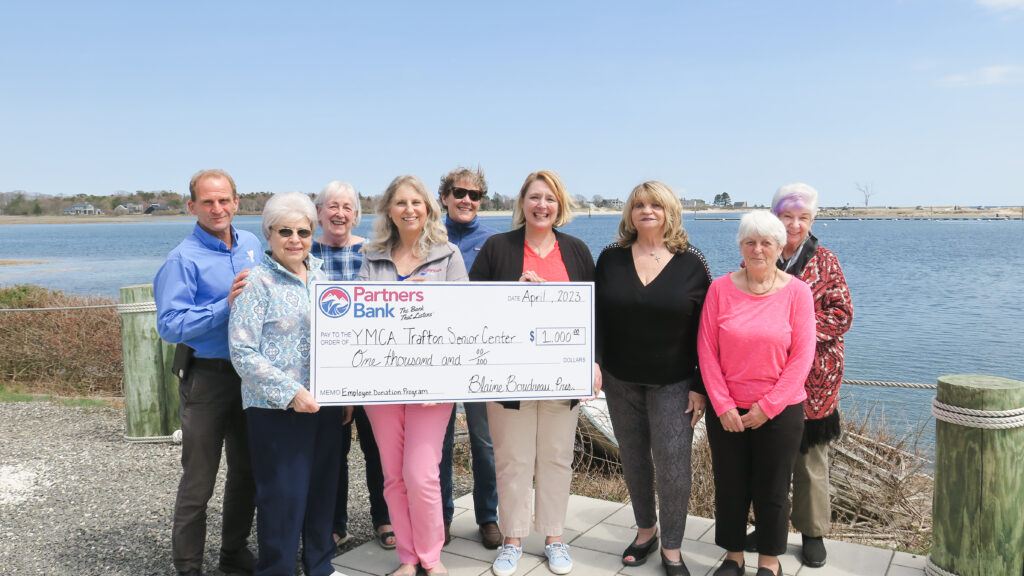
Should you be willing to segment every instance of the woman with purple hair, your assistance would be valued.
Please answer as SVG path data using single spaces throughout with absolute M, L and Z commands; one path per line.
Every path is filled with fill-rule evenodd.
M 771 211 L 785 224 L 787 239 L 776 267 L 801 280 L 809 286 L 813 295 L 816 331 L 816 344 L 813 364 L 805 385 L 807 397 L 804 407 L 805 426 L 800 451 L 795 462 L 793 474 L 793 498 L 791 523 L 802 534 L 803 563 L 812 567 L 824 566 L 826 558 L 823 537 L 829 533 L 831 518 L 829 495 L 828 443 L 840 436 L 840 420 L 838 408 L 838 394 L 843 375 L 844 349 L 844 334 L 851 327 L 853 316 L 852 302 L 843 272 L 835 255 L 821 245 L 810 230 L 818 210 L 818 191 L 803 182 L 779 187 L 772 199 Z M 756 548 L 756 538 L 748 537 L 747 549 Z

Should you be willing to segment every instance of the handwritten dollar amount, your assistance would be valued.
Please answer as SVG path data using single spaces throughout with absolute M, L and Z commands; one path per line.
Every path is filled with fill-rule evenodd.
M 530 331 L 530 341 L 539 346 L 554 345 L 582 345 L 586 344 L 586 330 L 582 328 L 571 327 L 567 328 L 560 328 L 537 328 Z

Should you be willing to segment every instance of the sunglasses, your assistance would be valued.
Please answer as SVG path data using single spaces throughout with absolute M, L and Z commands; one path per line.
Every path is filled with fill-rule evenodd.
M 457 199 L 463 199 L 468 194 L 471 201 L 476 202 L 480 201 L 486 192 L 475 190 L 470 190 L 458 187 L 453 187 L 451 191 L 452 196 Z
M 301 228 L 297 230 L 293 230 L 292 228 L 282 227 L 275 231 L 283 238 L 287 238 L 292 237 L 293 233 L 297 233 L 298 237 L 302 239 L 307 239 L 311 237 L 312 231 L 308 229 Z

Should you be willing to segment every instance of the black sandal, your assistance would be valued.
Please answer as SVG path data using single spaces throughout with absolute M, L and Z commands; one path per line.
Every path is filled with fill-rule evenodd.
M 390 539 L 395 539 L 395 535 L 394 531 L 388 531 L 384 532 L 378 532 L 376 539 L 379 546 L 383 549 L 388 550 L 392 550 L 396 548 L 396 541 L 394 540 L 390 543 L 387 541 Z
M 689 571 L 682 559 L 681 550 L 680 553 L 680 560 L 675 562 L 668 560 L 664 553 L 663 549 L 660 553 L 663 566 L 666 576 L 691 576 Z
M 641 545 L 637 544 L 635 539 L 622 554 L 622 563 L 627 566 L 639 566 L 644 564 L 650 554 L 658 544 L 659 538 L 656 533 L 645 543 Z

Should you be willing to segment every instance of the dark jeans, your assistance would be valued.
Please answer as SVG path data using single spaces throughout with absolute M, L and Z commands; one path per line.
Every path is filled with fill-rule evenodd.
M 348 455 L 352 445 L 352 422 L 354 422 L 358 433 L 359 444 L 364 455 L 366 483 L 369 495 L 371 520 L 375 529 L 380 526 L 390 524 L 389 512 L 383 494 L 384 481 L 379 452 L 370 423 L 362 406 L 354 406 L 353 421 L 341 428 L 341 451 L 336 500 L 333 523 L 333 531 L 340 536 L 346 533 L 348 519 L 347 508 L 349 481 Z
M 497 513 L 498 499 L 493 449 L 487 416 L 486 402 L 472 403 L 466 402 L 464 406 L 469 431 L 474 483 L 473 494 L 476 521 L 478 525 L 497 521 Z M 442 457 L 440 465 L 440 477 L 443 515 L 444 523 L 451 524 L 454 514 L 453 491 L 453 467 L 454 431 L 456 408 L 453 404 L 452 414 L 448 424 L 442 450 Z
M 183 471 L 176 498 L 171 541 L 173 563 L 177 571 L 201 570 L 206 537 L 207 504 L 214 491 L 222 450 L 227 454 L 227 473 L 223 503 L 223 520 L 221 544 L 221 557 L 231 557 L 246 547 L 254 515 L 254 488 L 248 446 L 246 423 L 242 407 L 239 377 L 229 367 L 220 371 L 194 367 L 179 386 L 182 439 L 181 460 Z
M 716 495 L 716 544 L 731 552 L 738 552 L 744 549 L 748 513 L 752 501 L 756 521 L 758 550 L 762 555 L 777 556 L 785 553 L 789 519 L 789 487 L 794 463 L 802 439 L 804 419 L 803 403 L 791 405 L 756 429 L 748 429 L 738 433 L 725 431 L 713 410 L 708 411 L 706 417 L 707 434 L 711 449 Z M 748 411 L 740 410 L 741 415 Z
M 321 407 L 317 413 L 299 413 L 292 410 L 249 408 L 247 414 L 253 469 L 257 493 L 257 534 L 259 550 L 255 575 L 293 575 L 301 536 L 303 570 L 307 576 L 329 576 L 335 571 L 330 563 L 336 550 L 331 532 L 340 448 L 338 433 L 344 417 L 343 409 L 338 407 Z

